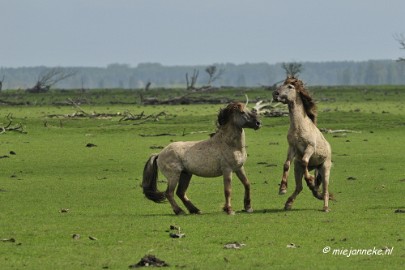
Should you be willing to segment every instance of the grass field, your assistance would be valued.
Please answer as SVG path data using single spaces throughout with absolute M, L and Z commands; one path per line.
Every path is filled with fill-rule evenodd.
M 312 92 L 318 101 L 318 127 L 335 130 L 342 129 L 356 131 L 325 135 L 333 151 L 330 191 L 334 193 L 336 200 L 330 203 L 331 213 L 322 213 L 322 202 L 314 199 L 306 187 L 298 197 L 291 211 L 282 210 L 287 196 L 277 195 L 287 148 L 288 117 L 262 118 L 263 126 L 259 131 L 245 130 L 249 156 L 245 168 L 252 184 L 252 205 L 256 212 L 250 214 L 239 212 L 231 217 L 220 211 L 224 201 L 222 178 L 207 179 L 193 177 L 187 195 L 203 211 L 202 215 L 175 216 L 168 203 L 156 204 L 144 198 L 140 187 L 143 167 L 149 155 L 172 141 L 205 139 L 215 128 L 216 116 L 221 105 L 139 106 L 136 94 L 125 91 L 88 93 L 55 91 L 47 95 L 25 95 L 20 92 L 3 92 L 0 99 L 31 104 L 15 106 L 0 106 L 0 126 L 8 125 L 7 115 L 11 113 L 15 123 L 22 123 L 27 134 L 10 131 L 0 134 L 0 240 L 0 269 L 126 269 L 147 254 L 152 254 L 168 263 L 172 268 L 195 269 L 402 269 L 405 258 L 405 172 L 404 168 L 405 158 L 405 87 L 386 87 L 328 88 L 314 88 Z M 87 112 L 112 113 L 125 112 L 152 114 L 164 111 L 167 115 L 135 126 L 136 121 L 119 121 L 120 117 L 90 118 L 49 118 L 53 114 L 71 114 L 78 109 L 71 106 L 52 105 L 68 98 L 85 98 L 88 104 L 82 105 L 82 109 Z M 257 90 L 225 90 L 214 94 L 243 100 L 246 91 L 251 99 L 259 98 L 270 99 L 270 91 Z M 235 176 L 233 183 L 233 206 L 236 211 L 243 209 L 243 188 Z M 169 237 L 170 225 L 180 226 L 186 238 L 174 239 Z M 245 243 L 241 249 L 224 249 L 224 245 L 231 242 Z M 288 194 L 294 190 L 294 180 L 291 173 Z M 72 239 L 73 234 L 80 234 L 80 239 Z M 167 136 L 140 136 L 162 134 L 171 134 Z M 163 180 L 159 189 L 166 189 Z M 86 147 L 90 142 L 96 147 Z M 158 96 L 161 92 L 150 93 Z

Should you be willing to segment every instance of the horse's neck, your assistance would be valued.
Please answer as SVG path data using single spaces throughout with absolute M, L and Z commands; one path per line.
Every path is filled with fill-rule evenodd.
M 226 126 L 222 128 L 221 128 L 218 135 L 218 139 L 227 144 L 228 146 L 237 148 L 238 149 L 244 149 L 245 147 L 245 134 L 243 129 L 241 128 L 237 128 L 233 126 Z
M 312 121 L 308 116 L 305 111 L 304 106 L 300 98 L 299 97 L 293 102 L 288 104 L 290 121 L 290 130 L 301 130 L 305 129 L 309 127 L 308 122 L 312 122 Z

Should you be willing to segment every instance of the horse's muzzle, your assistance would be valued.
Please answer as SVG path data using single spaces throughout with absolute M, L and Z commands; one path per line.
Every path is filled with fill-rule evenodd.
M 272 95 L 274 100 L 279 101 L 280 101 L 279 98 L 279 93 L 276 89 L 275 91 L 273 91 Z
M 256 121 L 254 128 L 254 130 L 256 130 L 260 128 L 262 124 L 260 121 Z
M 273 98 L 273 100 L 279 102 L 283 103 L 287 103 L 287 99 L 286 101 L 285 97 L 281 97 L 279 92 L 277 91 L 279 90 L 275 90 L 272 94 Z

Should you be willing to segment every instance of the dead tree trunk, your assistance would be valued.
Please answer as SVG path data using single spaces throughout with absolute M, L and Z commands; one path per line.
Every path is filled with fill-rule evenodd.
M 301 73 L 303 68 L 301 63 L 291 62 L 293 63 L 283 63 L 282 66 L 286 73 L 286 76 L 290 76 L 297 77 L 299 73 Z
M 48 90 L 57 83 L 63 80 L 75 75 L 77 73 L 74 71 L 65 71 L 64 69 L 60 68 L 52 68 L 52 69 L 39 75 L 38 79 L 34 86 L 31 88 L 27 89 L 27 92 L 34 93 L 38 93 L 50 91 Z
M 193 90 L 195 89 L 195 85 L 196 85 L 199 73 L 199 71 L 195 69 L 193 71 L 193 75 L 191 77 L 191 82 L 188 77 L 188 73 L 186 73 L 186 85 L 187 83 L 186 88 L 188 90 Z
M 219 71 L 215 65 L 210 65 L 212 66 L 208 66 L 205 70 L 209 76 L 207 84 L 208 87 L 211 87 L 211 84 L 216 80 L 220 78 L 224 71 L 223 69 L 219 69 Z
M 148 81 L 145 86 L 145 91 L 148 91 L 151 85 L 151 83 L 152 82 Z
M 0 81 L 0 92 L 2 90 L 3 84 L 5 77 L 5 75 L 3 75 L 2 79 Z

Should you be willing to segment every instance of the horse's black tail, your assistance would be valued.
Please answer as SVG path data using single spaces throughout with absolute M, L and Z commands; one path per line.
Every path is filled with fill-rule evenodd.
M 323 200 L 323 196 L 322 193 L 319 192 L 319 188 L 323 181 L 321 174 L 318 172 L 316 172 L 315 183 L 311 183 L 308 181 L 307 180 L 307 184 L 311 191 L 314 197 L 320 200 Z
M 157 203 L 159 203 L 165 201 L 166 197 L 164 192 L 162 192 L 158 191 L 157 186 L 158 170 L 157 161 L 158 155 L 152 155 L 145 164 L 143 174 L 143 179 L 142 184 L 143 192 L 147 198 Z
M 316 171 L 315 186 L 318 187 L 321 185 L 323 180 L 321 174 L 317 171 Z

